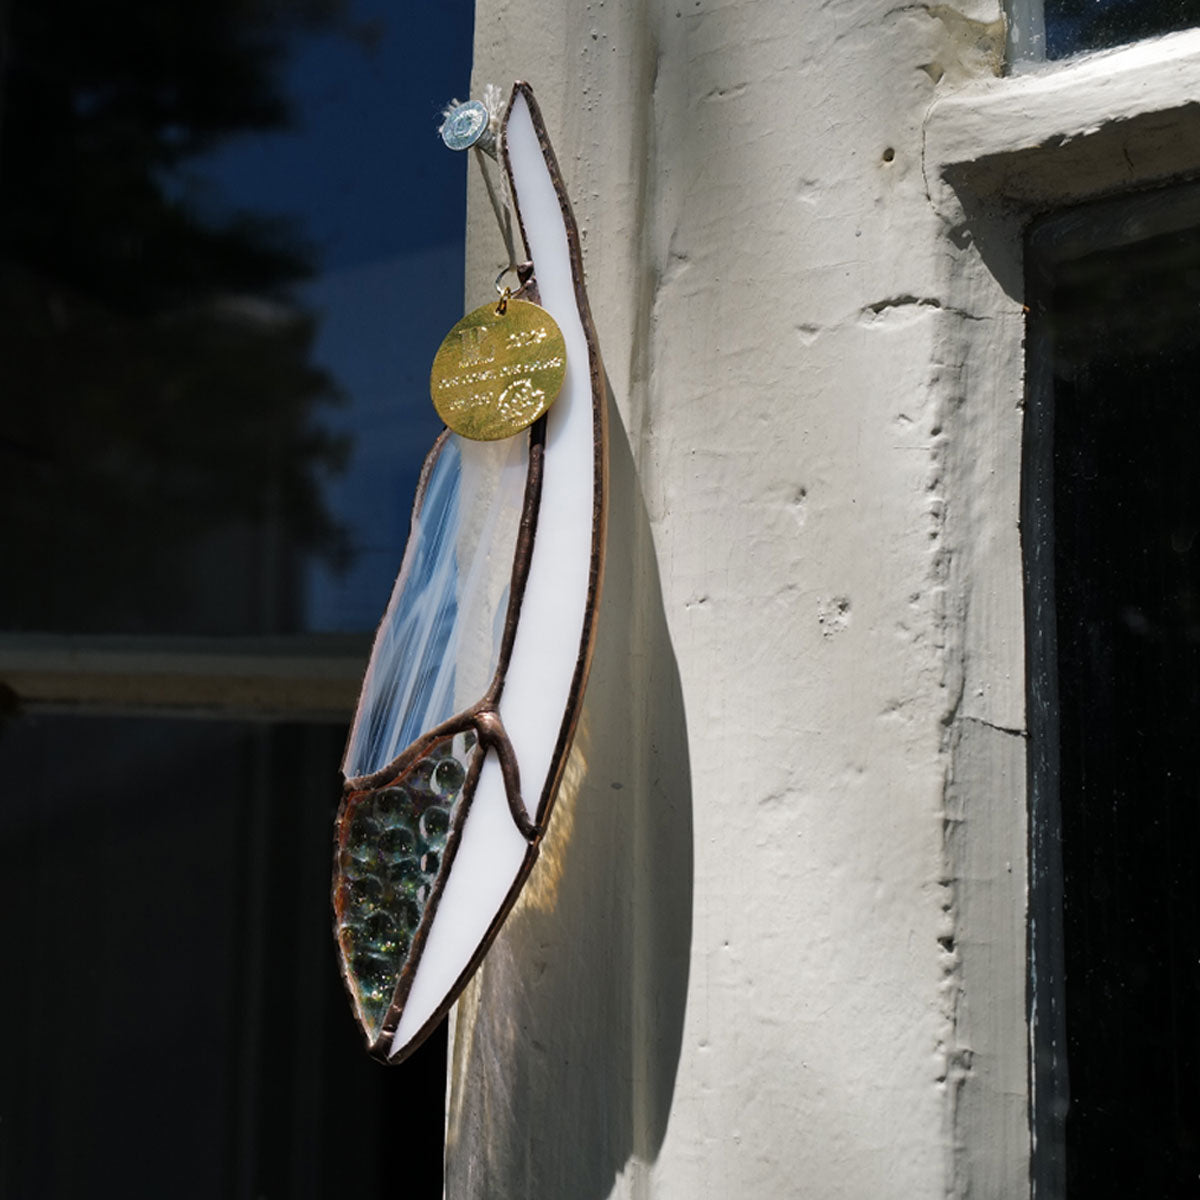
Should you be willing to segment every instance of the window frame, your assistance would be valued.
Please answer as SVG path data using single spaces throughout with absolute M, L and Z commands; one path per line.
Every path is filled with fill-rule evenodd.
M 0 687 L 8 689 L 10 703 L 27 712 L 60 711 L 104 714 L 289 721 L 348 722 L 352 717 L 371 642 L 371 634 L 329 634 L 231 637 L 147 636 L 12 633 L 0 635 Z
M 1054 766 L 1035 759 L 1041 748 L 1029 746 L 1026 690 L 1033 658 L 1047 647 L 1025 643 L 1047 627 L 1037 599 L 1024 596 L 1021 491 L 1036 489 L 1036 468 L 1022 462 L 1027 387 L 1036 387 L 1026 360 L 1024 232 L 1034 217 L 1059 208 L 1200 177 L 1200 30 L 1192 29 L 1118 48 L 1035 65 L 1039 68 L 967 84 L 932 104 L 924 128 L 924 172 L 929 201 L 941 221 L 947 244 L 941 285 L 950 316 L 948 357 L 961 379 L 961 400 L 947 424 L 948 591 L 959 618 L 951 674 L 960 696 L 948 732 L 951 783 L 945 820 L 947 907 L 954 915 L 953 1027 L 948 1034 L 952 1171 L 957 1193 L 1053 1196 L 1053 1178 L 1034 1178 L 1037 1129 L 1030 1116 L 1039 1086 L 1035 1050 L 1039 1017 L 1029 983 L 1029 953 L 1050 931 L 1027 924 L 1030 885 L 1029 844 L 1033 776 Z

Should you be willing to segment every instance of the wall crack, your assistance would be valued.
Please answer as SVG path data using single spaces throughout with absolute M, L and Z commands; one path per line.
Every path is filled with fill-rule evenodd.
M 963 721 L 1012 737 L 1024 740 L 1029 736 L 1026 729 L 1005 726 L 997 724 L 976 716 L 963 716 Z

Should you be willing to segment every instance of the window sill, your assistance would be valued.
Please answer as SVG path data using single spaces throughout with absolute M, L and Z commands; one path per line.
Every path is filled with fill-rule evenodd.
M 0 690 L 11 703 L 30 711 L 61 711 L 272 719 L 345 721 L 352 717 L 370 645 L 370 635 L 307 635 L 254 638 L 87 637 L 63 635 L 7 634 L 0 636 Z
M 925 122 L 926 177 L 931 200 L 942 215 L 951 216 L 966 192 L 1027 213 L 1200 173 L 1200 28 L 1077 59 L 1051 69 L 972 84 L 934 103 Z

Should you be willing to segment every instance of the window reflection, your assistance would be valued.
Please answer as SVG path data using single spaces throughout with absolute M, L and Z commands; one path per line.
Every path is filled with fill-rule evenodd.
M 439 102 L 465 90 L 471 5 L 460 2 L 424 15 L 327 0 L 241 5 L 128 3 L 118 13 L 71 0 L 10 5 L 0 147 L 0 389 L 5 397 L 0 476 L 9 561 L 21 574 L 0 595 L 0 627 L 25 630 L 223 634 L 370 629 L 385 601 L 407 532 L 408 506 L 422 455 L 436 432 L 422 374 L 442 332 L 459 314 L 462 269 L 463 163 L 441 149 L 435 131 Z
M 1045 0 L 1044 9 L 1046 52 L 1047 58 L 1056 59 L 1084 50 L 1110 47 L 1200 24 L 1200 0 Z
M 409 1140 L 405 1160 L 407 1195 L 439 1196 L 444 1042 L 437 1039 L 403 1070 L 384 1071 L 367 1058 L 340 991 L 329 914 L 330 837 L 344 729 L 330 726 L 34 715 L 6 726 L 0 739 L 0 873 L 10 897 L 11 966 L 0 994 L 0 1016 L 10 1035 L 0 1078 L 0 1195 L 55 1200 L 98 1195 L 193 1198 L 390 1196 L 398 1130 Z
M 245 689 L 244 666 L 283 687 L 314 646 L 358 640 L 262 636 L 373 629 L 402 556 L 415 480 L 439 424 L 427 399 L 427 366 L 443 332 L 461 313 L 465 162 L 443 150 L 435 132 L 442 103 L 467 91 L 473 4 L 393 5 L 383 0 L 254 0 L 235 2 L 12 0 L 0 30 L 0 502 L 5 512 L 0 624 L 10 656 L 0 680 L 0 873 L 13 897 L 13 975 L 0 1000 L 5 1029 L 20 1031 L 0 1072 L 0 1195 L 57 1198 L 99 1194 L 246 1197 L 439 1196 L 445 1037 L 439 1032 L 403 1068 L 387 1073 L 367 1059 L 341 993 L 330 927 L 330 836 L 346 725 L 280 723 L 277 692 Z M 318 666 L 295 676 L 320 685 L 298 711 L 335 714 L 342 694 Z M 63 715 L 62 706 L 86 701 L 88 670 L 104 674 L 102 715 Z M 165 703 L 193 713 L 255 711 L 256 720 L 181 720 L 153 714 Z M 190 658 L 211 660 L 189 705 Z M 54 686 L 13 689 L 12 679 L 41 673 Z M 169 688 L 127 686 L 168 671 Z M 148 637 L 30 638 L 29 633 Z

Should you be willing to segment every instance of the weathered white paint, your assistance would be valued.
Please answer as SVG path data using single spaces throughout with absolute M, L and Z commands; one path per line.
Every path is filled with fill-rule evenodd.
M 1171 62 L 1176 82 L 1124 129 L 1168 173 L 1157 117 L 1195 77 L 1196 34 L 1014 79 L 995 79 L 1005 36 L 997 4 L 787 3 L 481 0 L 477 10 L 476 85 L 525 77 L 536 89 L 579 217 L 601 346 L 628 441 L 615 429 L 608 577 L 581 741 L 542 868 L 463 1002 L 456 1021 L 447 1153 L 447 1196 L 718 1198 L 1020 1196 L 1027 1188 L 1023 630 L 1018 522 L 1022 379 L 1020 228 L 1034 205 L 1104 187 L 1110 143 L 1068 164 L 1091 172 L 1073 193 L 1055 175 L 1053 107 L 1080 117 L 1053 79 L 1099 80 L 1143 53 Z M 472 198 L 467 301 L 487 288 L 500 254 L 482 196 Z M 1134 101 L 1130 82 L 1108 90 L 1101 125 Z

